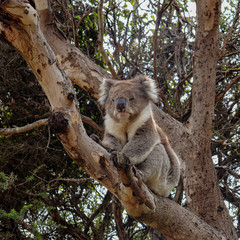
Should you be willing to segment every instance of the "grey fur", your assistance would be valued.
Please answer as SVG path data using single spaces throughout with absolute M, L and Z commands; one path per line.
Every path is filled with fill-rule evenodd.
M 152 113 L 151 102 L 157 102 L 158 99 L 156 87 L 154 81 L 145 76 L 139 76 L 133 79 L 120 81 L 112 80 L 105 80 L 102 84 L 100 90 L 100 97 L 99 102 L 104 107 L 106 112 L 105 121 L 105 132 L 103 142 L 105 146 L 114 150 L 118 151 L 118 158 L 119 164 L 126 164 L 125 160 L 129 158 L 130 164 L 135 165 L 139 171 L 145 184 L 156 194 L 167 197 L 171 191 L 178 183 L 180 176 L 180 166 L 178 158 L 169 144 L 166 134 L 162 130 L 155 122 Z M 124 110 L 116 108 L 116 100 L 121 98 L 125 100 Z

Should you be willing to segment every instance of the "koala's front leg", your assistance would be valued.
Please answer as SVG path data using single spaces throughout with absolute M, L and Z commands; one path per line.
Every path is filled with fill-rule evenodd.
M 120 152 L 122 150 L 122 146 L 119 140 L 115 137 L 107 132 L 105 132 L 104 137 L 102 142 L 103 144 L 106 148 L 111 149 L 109 152 L 116 151 Z
M 124 147 L 121 152 L 123 157 L 121 161 L 125 161 L 125 159 L 129 159 L 131 164 L 133 165 L 138 164 L 144 161 L 147 157 L 153 150 L 156 145 L 156 144 L 160 143 L 160 139 L 155 127 L 154 126 L 152 119 L 150 119 L 144 123 L 139 129 L 137 129 L 134 135 L 131 139 Z

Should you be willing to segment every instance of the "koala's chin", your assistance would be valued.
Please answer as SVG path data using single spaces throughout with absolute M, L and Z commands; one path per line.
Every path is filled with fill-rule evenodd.
M 128 121 L 130 117 L 130 113 L 129 113 L 125 111 L 126 112 L 121 112 L 115 111 L 115 115 L 117 119 L 121 122 Z

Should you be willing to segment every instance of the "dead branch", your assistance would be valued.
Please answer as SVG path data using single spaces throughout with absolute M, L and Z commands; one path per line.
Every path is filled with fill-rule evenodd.
M 89 228 L 92 224 L 92 222 L 97 215 L 105 208 L 106 208 L 106 205 L 110 203 L 109 202 L 111 198 L 111 194 L 108 190 L 101 204 L 95 211 L 88 220 L 85 227 L 84 234 L 86 234 L 86 236 L 89 230 Z
M 187 79 L 193 76 L 193 71 L 192 71 L 188 74 L 178 83 L 177 88 L 178 88 L 184 84 Z
M 20 133 L 32 130 L 41 126 L 47 125 L 48 123 L 48 119 L 43 119 L 39 120 L 33 123 L 25 125 L 26 126 L 21 127 L 17 127 L 17 126 L 13 128 L 1 128 L 0 131 L 0 135 L 10 135 L 18 133 Z
M 162 100 L 165 107 L 166 107 L 167 111 L 170 115 L 176 119 L 179 119 L 179 116 L 173 111 L 172 110 L 164 93 L 159 86 L 157 79 L 157 76 L 155 76 L 155 82 L 158 88 L 158 92 Z M 168 59 L 167 59 L 163 65 L 163 66 L 165 70 L 169 76 L 170 78 L 170 75 L 167 70 L 166 65 L 166 64 L 170 59 L 170 57 L 171 59 L 173 55 L 170 55 Z
M 158 92 L 163 102 L 165 107 L 166 107 L 167 111 L 173 118 L 178 119 L 180 118 L 179 115 L 178 115 L 173 111 L 171 109 L 168 102 L 166 97 L 162 90 L 159 88 L 158 87 Z

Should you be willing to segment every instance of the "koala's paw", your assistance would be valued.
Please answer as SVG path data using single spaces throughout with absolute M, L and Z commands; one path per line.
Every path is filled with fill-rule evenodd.
M 117 154 L 119 152 L 115 151 L 111 151 L 111 154 L 110 159 L 114 164 L 117 168 L 118 167 Z
M 125 168 L 130 165 L 130 161 L 129 160 L 125 155 L 120 152 L 116 151 L 113 151 L 111 154 L 111 158 L 114 162 L 117 167 Z

